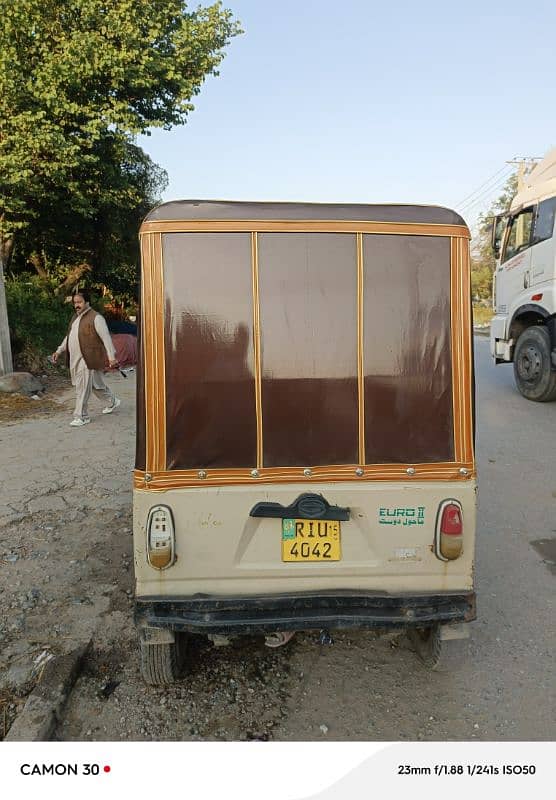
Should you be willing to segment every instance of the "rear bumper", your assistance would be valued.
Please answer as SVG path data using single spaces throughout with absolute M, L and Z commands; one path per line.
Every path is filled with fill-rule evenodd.
M 282 630 L 290 631 L 326 628 L 354 628 L 389 629 L 425 626 L 436 622 L 443 623 L 468 622 L 476 618 L 475 592 L 414 594 L 390 596 L 384 593 L 327 592 L 318 594 L 308 593 L 237 597 L 220 597 L 196 596 L 188 599 L 144 597 L 135 602 L 135 623 L 140 628 L 152 627 L 209 634 L 256 634 Z

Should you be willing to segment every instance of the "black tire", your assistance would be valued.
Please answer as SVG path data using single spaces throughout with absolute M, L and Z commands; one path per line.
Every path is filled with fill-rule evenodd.
M 151 644 L 140 640 L 140 664 L 141 676 L 147 684 L 155 686 L 167 686 L 173 684 L 183 673 L 185 661 L 186 642 L 185 634 L 176 633 L 174 643 Z
M 525 398 L 533 401 L 544 402 L 556 399 L 556 371 L 552 369 L 550 336 L 547 329 L 541 326 L 530 326 L 518 338 L 514 353 L 513 364 L 515 381 L 518 389 Z
M 431 670 L 441 672 L 456 672 L 465 662 L 467 658 L 467 639 L 442 639 L 441 634 L 441 625 L 437 623 L 430 626 L 419 628 L 410 628 L 407 632 L 408 638 L 415 652 L 425 667 Z
M 432 670 L 437 669 L 441 659 L 443 643 L 440 638 L 440 624 L 436 624 L 423 628 L 410 628 L 407 633 L 410 642 L 418 657 L 426 667 Z

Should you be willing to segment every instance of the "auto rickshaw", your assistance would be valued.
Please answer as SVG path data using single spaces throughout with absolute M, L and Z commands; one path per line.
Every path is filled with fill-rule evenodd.
M 464 637 L 476 613 L 473 580 L 476 492 L 474 448 L 472 338 L 469 265 L 469 230 L 455 211 L 433 206 L 237 202 L 190 200 L 163 204 L 148 214 L 140 230 L 142 262 L 140 348 L 134 504 L 135 621 L 139 632 L 142 676 L 150 684 L 169 684 L 187 663 L 187 636 L 203 633 L 214 640 L 248 634 L 269 637 L 283 632 L 356 628 L 407 631 L 421 659 L 434 668 L 448 640 Z

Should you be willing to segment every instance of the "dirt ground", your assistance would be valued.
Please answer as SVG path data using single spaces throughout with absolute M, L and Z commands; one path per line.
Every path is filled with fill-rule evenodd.
M 115 415 L 103 416 L 92 401 L 92 424 L 82 429 L 69 428 L 74 392 L 66 383 L 39 401 L 4 402 L 0 426 L 2 481 L 0 515 L 0 603 L 6 611 L 0 624 L 0 735 L 5 735 L 40 676 L 46 659 L 70 652 L 93 638 L 82 672 L 55 737 L 64 740 L 219 740 L 267 740 L 273 738 L 326 738 L 330 729 L 338 734 L 342 699 L 360 669 L 368 682 L 392 662 L 396 667 L 389 680 L 397 680 L 405 665 L 416 660 L 402 636 L 377 640 L 369 633 L 336 635 L 333 647 L 320 644 L 318 631 L 299 634 L 287 647 L 272 651 L 260 639 L 240 639 L 229 647 L 217 648 L 203 638 L 190 641 L 187 676 L 168 691 L 145 686 L 139 676 L 137 644 L 132 618 L 132 563 L 131 476 L 134 441 L 134 373 L 126 380 L 115 374 L 108 379 L 123 402 Z M 318 698 L 332 673 L 342 676 L 343 693 L 317 705 L 292 732 L 287 721 L 302 699 Z M 387 701 L 387 691 L 373 693 L 377 714 Z M 372 724 L 365 736 L 372 739 Z
M 39 677 L 48 657 L 68 653 L 92 635 L 100 617 L 120 598 L 124 608 L 131 603 L 131 553 L 130 484 L 134 421 L 134 373 L 127 379 L 112 374 L 108 379 L 125 402 L 115 415 L 102 415 L 100 403 L 93 396 L 91 405 L 92 424 L 82 429 L 69 428 L 75 396 L 68 379 L 58 373 L 46 379 L 47 393 L 39 400 L 0 394 L 0 594 L 0 734 L 4 736 Z M 124 454 L 118 440 L 121 432 L 130 441 Z
M 34 417 L 43 417 L 60 412 L 60 407 L 63 402 L 62 398 L 67 391 L 70 384 L 69 378 L 60 370 L 52 368 L 47 374 L 42 374 L 41 379 L 46 389 L 44 396 L 38 400 L 17 394 L 9 394 L 0 392 L 0 423 L 13 423 Z
M 92 637 L 92 642 L 75 695 L 70 700 L 57 737 L 64 740 L 269 739 L 288 713 L 288 706 L 298 692 L 318 691 L 323 677 L 308 678 L 305 660 L 318 661 L 328 650 L 317 644 L 317 632 L 298 636 L 294 646 L 298 657 L 292 661 L 293 648 L 271 651 L 259 639 L 244 639 L 227 648 L 216 648 L 203 638 L 190 642 L 188 677 L 169 691 L 147 688 L 139 677 L 136 638 L 132 620 L 131 472 L 133 453 L 134 407 L 134 375 L 125 380 L 117 375 L 109 379 L 123 402 L 116 414 L 102 417 L 98 406 L 91 425 L 77 430 L 69 428 L 73 398 L 72 387 L 61 386 L 50 399 L 4 401 L 0 432 L 4 481 L 0 519 L 0 602 L 6 611 L 0 624 L 0 734 L 4 735 L 39 678 L 46 658 L 68 653 Z M 314 722 L 314 734 L 322 736 L 331 724 L 329 712 Z M 348 648 L 352 640 L 340 635 Z
M 135 419 L 135 374 L 107 378 L 123 403 L 114 415 L 102 416 L 100 403 L 92 398 L 90 426 L 69 428 L 74 392 L 67 385 L 0 420 L 0 710 L 0 738 L 5 735 L 51 656 L 65 655 L 90 640 L 91 645 L 54 737 L 61 741 L 216 740 L 460 741 L 551 740 L 555 730 L 549 699 L 553 694 L 553 626 L 539 629 L 553 598 L 553 576 L 527 539 L 550 535 L 549 505 L 553 483 L 542 467 L 550 442 L 540 435 L 530 453 L 522 446 L 518 463 L 505 440 L 489 435 L 501 388 L 488 389 L 487 354 L 479 348 L 485 371 L 479 429 L 482 492 L 480 496 L 477 588 L 480 614 L 468 640 L 461 643 L 459 668 L 432 674 L 421 666 L 404 634 L 377 638 L 365 631 L 334 634 L 331 646 L 320 642 L 318 632 L 299 633 L 287 646 L 271 651 L 261 639 L 242 639 L 228 647 L 215 647 L 205 639 L 191 640 L 187 674 L 170 689 L 149 688 L 140 679 L 136 636 L 133 624 L 133 578 L 131 496 Z M 524 502 L 507 476 L 519 462 L 516 478 L 527 468 L 537 476 L 535 500 L 529 513 L 530 532 L 522 530 L 519 512 Z M 517 399 L 513 413 L 525 430 L 532 411 L 544 419 L 552 409 L 523 407 Z

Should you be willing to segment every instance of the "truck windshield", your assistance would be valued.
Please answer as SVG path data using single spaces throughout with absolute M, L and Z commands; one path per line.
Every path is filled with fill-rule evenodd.
M 521 251 L 529 247 L 530 243 L 534 210 L 533 206 L 523 210 L 511 219 L 510 224 L 510 228 L 506 240 L 502 262 L 507 261 Z
M 556 196 L 545 200 L 539 203 L 537 214 L 535 219 L 532 243 L 533 245 L 551 238 L 553 234 L 556 211 Z

